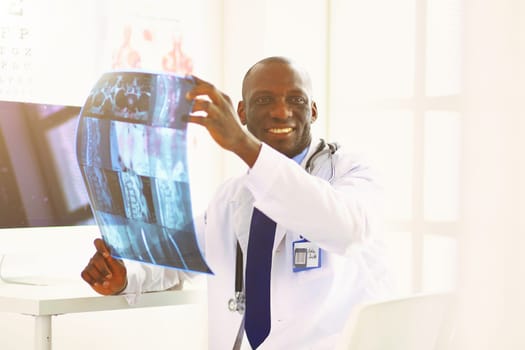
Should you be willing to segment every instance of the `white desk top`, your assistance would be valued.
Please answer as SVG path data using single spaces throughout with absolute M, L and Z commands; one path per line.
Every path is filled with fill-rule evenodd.
M 97 311 L 102 311 L 162 306 L 203 303 L 206 299 L 203 289 L 187 289 L 179 291 L 167 291 L 143 294 L 135 305 L 129 305 L 125 297 L 121 295 L 117 296 L 101 296 L 94 291 L 84 282 L 79 278 L 69 280 L 52 279 L 48 286 L 32 286 L 6 283 L 0 282 L 0 312 L 11 312 L 38 316 Z

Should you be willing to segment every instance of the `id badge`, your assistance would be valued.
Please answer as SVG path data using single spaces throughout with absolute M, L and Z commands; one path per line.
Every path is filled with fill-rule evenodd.
M 311 242 L 305 239 L 300 240 L 293 242 L 293 271 L 298 272 L 321 267 L 321 249 Z

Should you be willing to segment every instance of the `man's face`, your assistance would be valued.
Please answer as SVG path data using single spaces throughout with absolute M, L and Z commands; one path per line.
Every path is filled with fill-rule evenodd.
M 311 99 L 311 90 L 310 83 L 306 75 L 292 66 L 282 62 L 265 62 L 257 65 L 249 74 L 244 82 L 243 93 L 243 101 L 239 102 L 238 113 L 241 121 L 256 138 L 289 157 L 297 155 L 307 147 L 311 140 L 310 126 L 315 120 L 317 116 L 317 107 Z

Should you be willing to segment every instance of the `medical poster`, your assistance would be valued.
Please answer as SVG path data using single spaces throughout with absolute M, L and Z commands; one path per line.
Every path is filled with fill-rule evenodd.
M 184 96 L 194 85 L 192 78 L 168 73 L 155 73 L 140 71 L 114 71 L 103 75 L 98 81 L 86 100 L 79 117 L 77 133 L 77 158 L 88 192 L 95 219 L 101 231 L 103 238 L 115 257 L 190 271 L 211 273 L 201 253 L 197 240 L 193 220 L 187 158 L 187 129 L 182 117 L 190 112 L 191 106 Z

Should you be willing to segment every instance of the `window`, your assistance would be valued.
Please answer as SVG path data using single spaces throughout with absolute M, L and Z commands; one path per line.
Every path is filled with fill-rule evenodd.
M 455 286 L 457 238 L 459 225 L 459 159 L 461 139 L 460 87 L 461 11 L 460 0 L 376 0 L 362 1 L 334 0 L 330 3 L 330 47 L 328 55 L 331 73 L 328 80 L 330 115 L 328 134 L 330 139 L 339 140 L 356 151 L 366 153 L 380 171 L 387 198 L 387 228 L 386 237 L 400 293 L 421 292 L 450 289 Z

